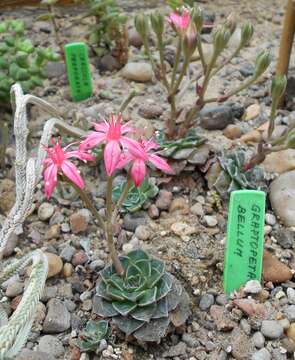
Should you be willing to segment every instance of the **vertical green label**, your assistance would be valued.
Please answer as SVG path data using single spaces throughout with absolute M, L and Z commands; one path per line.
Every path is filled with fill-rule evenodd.
M 261 191 L 250 190 L 232 191 L 230 199 L 227 233 L 226 251 L 224 269 L 224 290 L 226 294 L 238 289 L 249 280 L 254 279 L 261 280 L 263 252 L 264 227 L 265 217 L 265 193 Z
M 89 98 L 92 94 L 92 84 L 89 63 L 88 53 L 87 46 L 82 42 L 77 43 L 73 43 L 65 45 L 65 50 L 67 70 L 68 78 L 70 86 L 72 99 L 75 101 L 80 101 Z

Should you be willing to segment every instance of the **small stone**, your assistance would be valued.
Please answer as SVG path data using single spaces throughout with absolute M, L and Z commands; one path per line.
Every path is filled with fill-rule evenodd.
M 219 305 L 225 306 L 228 302 L 229 300 L 229 296 L 225 294 L 219 294 L 216 298 L 216 303 Z
M 202 128 L 209 130 L 222 130 L 227 126 L 232 123 L 233 123 L 233 114 L 231 108 L 226 106 L 209 106 L 202 109 L 199 115 L 200 117 L 200 124 Z
M 199 307 L 202 311 L 208 310 L 214 303 L 214 296 L 212 294 L 208 294 L 208 293 L 202 296 L 200 300 Z
M 169 350 L 168 350 L 163 353 L 163 357 L 166 358 L 166 357 L 171 358 L 179 356 L 182 356 L 186 354 L 186 350 L 187 346 L 184 342 L 180 342 L 176 345 L 172 346 L 170 346 Z
M 124 68 L 122 70 L 122 76 L 129 80 L 130 80 L 138 82 L 147 82 L 152 80 L 153 74 L 151 65 L 148 63 L 142 63 L 144 62 L 139 63 L 131 62 L 126 64 Z
M 264 251 L 263 256 L 263 277 L 265 282 L 272 281 L 270 282 L 276 283 L 280 283 L 285 282 L 291 279 L 293 275 L 292 272 L 288 266 L 281 262 L 275 257 L 270 253 L 268 251 Z
M 249 337 L 242 331 L 238 329 L 235 329 L 237 330 L 232 332 L 232 343 L 231 341 L 232 349 L 232 354 L 235 359 L 242 360 L 248 360 L 254 348 L 254 346 L 251 342 Z
M 271 355 L 267 349 L 266 348 L 262 348 L 262 349 L 256 352 L 252 355 L 251 360 L 271 360 Z
M 108 71 L 112 72 L 113 71 L 118 70 L 122 67 L 118 60 L 113 56 L 110 54 L 104 54 L 99 61 L 99 66 L 100 70 L 104 71 Z
M 204 215 L 204 211 L 202 206 L 201 204 L 197 202 L 197 203 L 193 205 L 190 209 L 191 213 L 195 215 L 202 216 Z
M 278 321 L 274 320 L 264 320 L 263 322 L 262 320 L 261 332 L 266 338 L 271 339 L 277 339 L 281 337 L 283 333 L 284 330 L 282 326 Z
M 257 280 L 249 280 L 246 284 L 244 288 L 244 291 L 251 294 L 255 294 L 259 293 L 262 289 L 262 287 L 259 281 Z
M 24 284 L 18 281 L 14 281 L 8 284 L 5 294 L 5 295 L 10 298 L 13 298 L 17 296 L 22 294 L 24 288 Z
M 148 210 L 148 215 L 149 215 L 151 219 L 156 219 L 158 218 L 160 214 L 159 210 L 155 204 L 151 204 Z
M 263 168 L 268 172 L 273 172 L 281 174 L 295 169 L 295 149 L 286 149 L 268 154 L 262 164 Z
M 50 203 L 45 202 L 41 204 L 38 209 L 38 217 L 41 221 L 45 221 L 49 219 L 50 219 L 54 212 L 54 206 Z
M 252 339 L 255 346 L 255 347 L 260 349 L 263 348 L 265 341 L 265 339 L 263 335 L 260 331 L 258 331 L 254 333 Z
M 265 220 L 268 225 L 274 226 L 276 223 L 276 218 L 273 214 L 267 213 L 265 215 Z
M 193 227 L 185 223 L 181 222 L 177 222 L 173 224 L 172 223 L 171 229 L 173 233 L 179 236 L 185 236 L 190 235 L 196 232 L 196 231 L 195 227 Z
M 65 263 L 63 267 L 63 276 L 66 278 L 71 276 L 73 272 L 74 269 L 73 268 L 72 264 L 68 263 Z
M 58 238 L 60 235 L 60 226 L 59 224 L 55 224 L 51 226 L 50 227 L 47 231 L 46 230 L 45 237 L 48 241 L 49 240 Z
M 236 139 L 240 138 L 242 134 L 241 128 L 237 125 L 231 124 L 229 124 L 224 130 L 223 134 L 229 139 L 233 140 Z
M 74 254 L 72 258 L 72 262 L 73 266 L 76 266 L 85 264 L 88 260 L 89 259 L 87 254 L 82 250 L 80 250 Z
M 57 287 L 55 286 L 45 286 L 41 299 L 41 301 L 46 303 L 49 300 L 55 297 L 56 297 L 57 293 Z
M 211 215 L 213 216 L 209 215 L 205 215 L 204 217 L 204 221 L 205 220 L 207 225 L 210 227 L 215 227 L 218 223 L 218 222 L 215 216 Z
M 64 261 L 69 262 L 70 262 L 72 258 L 76 251 L 76 249 L 72 246 L 67 246 L 63 248 L 60 254 L 60 256 Z
M 287 353 L 293 355 L 295 352 L 295 342 L 287 337 L 281 340 L 282 347 L 285 349 L 286 349 Z
M 289 303 L 294 304 L 295 304 L 295 290 L 293 288 L 289 287 L 288 289 L 287 287 L 287 295 Z
M 284 313 L 290 322 L 295 321 L 295 305 L 291 305 L 287 306 L 284 310 Z
M 278 243 L 281 247 L 285 249 L 289 249 L 293 248 L 294 242 L 294 232 L 290 230 L 285 228 L 280 228 L 282 229 L 278 229 L 274 234 L 274 238 L 275 237 Z
M 53 355 L 38 351 L 35 351 L 27 349 L 22 349 L 22 350 L 19 355 L 18 354 L 15 358 L 15 360 L 56 360 L 56 359 Z
M 145 211 L 138 211 L 134 213 L 128 213 L 124 216 L 123 225 L 126 230 L 134 232 L 139 225 L 144 225 L 147 221 L 147 215 Z
M 210 308 L 210 314 L 212 317 L 219 331 L 226 331 L 224 332 L 230 331 L 235 327 L 235 323 L 230 319 L 229 314 L 222 306 L 214 305 L 213 304 Z
M 284 330 L 287 330 L 290 326 L 290 322 L 287 318 L 283 318 L 283 319 L 278 320 L 279 322 L 282 326 Z
M 143 43 L 142 39 L 138 32 L 134 29 L 130 29 L 128 32 L 128 36 L 129 44 L 135 47 L 136 47 L 140 48 L 143 44 Z
M 48 309 L 46 317 L 43 324 L 43 332 L 46 333 L 60 333 L 65 331 L 69 329 L 71 324 L 70 325 L 71 316 L 63 302 L 57 299 L 51 299 L 48 303 Z
M 139 240 L 146 241 L 149 239 L 150 239 L 151 233 L 151 232 L 148 226 L 143 225 L 139 225 L 136 229 L 135 231 L 135 235 Z
M 156 205 L 158 209 L 163 210 L 168 210 L 171 204 L 172 200 L 172 193 L 166 190 L 160 190 L 158 198 L 156 202 Z
M 257 117 L 260 113 L 261 109 L 259 104 L 252 104 L 247 108 L 243 117 L 244 120 L 247 121 L 251 120 Z
M 146 119 L 154 119 L 158 118 L 162 115 L 163 111 L 163 109 L 160 105 L 152 103 L 142 103 L 140 106 L 138 111 L 139 115 Z
M 3 257 L 8 257 L 12 255 L 14 251 L 14 250 L 17 246 L 18 242 L 18 236 L 14 233 L 15 232 L 11 233 L 5 246 L 3 250 Z
M 260 131 L 256 130 L 252 130 L 250 131 L 242 136 L 241 135 L 240 141 L 247 144 L 248 143 L 257 143 L 261 141 L 262 139 L 262 135 Z
M 69 221 L 70 219 L 70 223 L 71 231 L 75 234 L 77 234 L 86 231 L 88 227 L 88 222 L 86 217 L 80 212 L 76 212 L 71 215 Z
M 251 327 L 247 320 L 244 318 L 242 318 L 240 322 L 240 325 L 242 329 L 246 335 L 250 335 L 251 333 Z
M 48 63 L 46 66 L 46 72 L 48 79 L 57 78 L 58 78 L 62 76 L 66 73 L 66 69 L 65 64 L 64 62 L 48 62 Z
M 287 333 L 288 338 L 292 340 L 295 344 L 295 323 L 291 323 L 290 327 L 288 328 Z
M 185 198 L 179 198 L 181 197 L 173 199 L 171 203 L 169 208 L 169 212 L 172 213 L 176 211 L 180 213 L 181 214 L 185 215 L 189 213 L 189 207 L 188 203 Z
M 48 260 L 48 273 L 47 278 L 53 277 L 54 276 L 60 273 L 63 267 L 63 263 L 60 257 L 59 256 L 52 253 L 45 252 L 46 255 Z
M 59 357 L 63 355 L 65 351 L 61 341 L 57 338 L 51 335 L 45 335 L 40 338 L 38 347 L 39 351 L 53 355 L 55 357 Z
M 15 202 L 15 182 L 7 178 L 4 179 L 1 179 L 0 184 L 0 196 L 1 200 L 0 205 L 0 212 L 7 214 L 13 206 Z

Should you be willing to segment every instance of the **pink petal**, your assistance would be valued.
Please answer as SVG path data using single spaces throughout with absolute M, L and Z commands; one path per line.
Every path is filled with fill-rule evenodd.
M 44 185 L 45 195 L 48 200 L 51 196 L 57 184 L 57 174 L 58 168 L 55 164 L 51 164 L 45 169 L 43 175 L 45 184 Z
M 80 147 L 80 149 L 83 150 L 89 149 L 94 147 L 105 140 L 105 134 L 100 133 L 96 132 L 92 132 L 81 142 Z
M 167 162 L 159 156 L 154 154 L 150 154 L 148 159 L 155 167 L 168 173 L 173 173 L 173 170 Z
M 143 139 L 141 140 L 144 148 L 145 150 L 145 151 L 149 152 L 150 150 L 157 149 L 158 147 L 158 145 L 152 138 L 147 141 Z
M 121 126 L 121 134 L 132 133 L 134 133 L 136 130 L 132 127 L 128 124 L 130 123 L 127 123 Z
M 121 154 L 119 162 L 118 162 L 116 167 L 117 169 L 121 169 L 125 167 L 132 159 L 132 157 L 128 153 L 126 154 Z
M 122 136 L 120 139 L 120 142 L 122 146 L 128 149 L 131 147 L 136 149 L 141 148 L 141 147 L 140 143 L 136 140 L 133 139 L 126 136 Z
M 139 187 L 144 179 L 146 175 L 146 169 L 145 162 L 142 160 L 135 160 L 131 168 L 131 175 L 136 187 Z
M 124 137 L 125 138 L 121 140 L 128 150 L 129 153 L 132 158 L 135 159 L 147 160 L 148 159 L 148 155 L 146 151 L 144 149 L 141 143 L 135 140 Z
M 105 147 L 104 152 L 104 159 L 106 171 L 108 176 L 111 176 L 115 169 L 116 169 L 121 156 L 122 151 L 121 149 L 118 141 L 109 141 Z
M 65 160 L 61 166 L 61 168 L 65 176 L 68 178 L 75 184 L 80 188 L 83 189 L 84 187 L 84 182 L 81 176 L 80 175 L 78 170 L 76 166 L 68 160 Z
M 98 123 L 93 123 L 93 125 L 94 127 L 97 132 L 101 132 L 106 133 L 109 129 L 109 125 L 105 120 L 104 122 Z
M 66 157 L 67 159 L 72 158 L 77 158 L 83 161 L 91 161 L 95 160 L 95 157 L 89 153 L 88 153 L 83 150 L 75 150 L 66 153 Z

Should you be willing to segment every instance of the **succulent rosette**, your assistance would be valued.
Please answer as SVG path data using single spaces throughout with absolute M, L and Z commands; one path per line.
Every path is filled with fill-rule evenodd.
M 176 279 L 170 274 L 166 272 L 164 263 L 160 260 L 152 257 L 142 250 L 135 250 L 120 258 L 125 271 L 124 276 L 118 276 L 113 266 L 109 266 L 101 271 L 99 280 L 97 286 L 97 292 L 94 302 L 94 312 L 100 316 L 107 318 L 112 318 L 112 324 L 128 336 L 131 335 L 140 342 L 160 342 L 161 338 L 167 334 L 169 325 L 180 326 L 186 321 L 189 314 L 188 296 Z

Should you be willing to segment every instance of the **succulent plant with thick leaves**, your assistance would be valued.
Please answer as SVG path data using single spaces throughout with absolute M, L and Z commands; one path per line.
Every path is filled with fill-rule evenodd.
M 228 198 L 231 192 L 235 190 L 248 189 L 264 190 L 265 186 L 264 181 L 265 176 L 262 168 L 258 166 L 255 166 L 248 170 L 244 169 L 247 162 L 245 150 L 239 149 L 234 152 L 220 157 L 218 159 L 220 167 L 220 172 L 213 186 L 223 198 Z
M 148 199 L 154 198 L 157 194 L 159 190 L 157 186 L 152 183 L 147 177 L 138 188 L 133 185 L 130 189 L 122 205 L 123 209 L 130 212 L 135 212 L 141 209 L 141 208 Z M 114 204 L 120 197 L 124 189 L 126 181 L 122 183 L 114 188 L 112 194 Z
M 124 268 L 125 272 L 123 276 L 117 275 L 113 266 L 109 266 L 101 271 L 99 280 L 97 286 L 97 292 L 94 302 L 94 312 L 100 316 L 112 319 L 112 324 L 128 336 L 132 335 L 138 342 L 159 342 L 168 332 L 169 325 L 180 326 L 186 321 L 189 314 L 188 300 L 187 295 L 175 278 L 165 270 L 164 262 L 152 257 L 142 250 L 135 250 L 120 258 Z M 176 320 L 175 311 L 179 315 Z
M 99 345 L 102 339 L 105 339 L 108 333 L 108 322 L 103 320 L 99 321 L 97 321 L 89 320 L 86 325 L 86 326 L 85 330 L 81 333 L 78 340 L 77 341 L 77 346 L 83 351 L 95 351 Z

